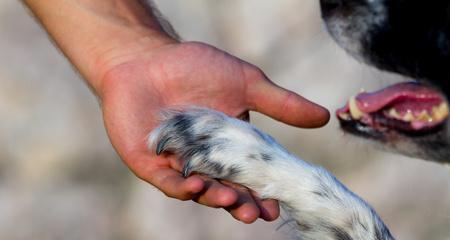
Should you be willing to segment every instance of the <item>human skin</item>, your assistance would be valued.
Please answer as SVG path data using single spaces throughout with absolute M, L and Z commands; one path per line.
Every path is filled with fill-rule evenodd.
M 236 219 L 249 224 L 260 218 L 270 222 L 279 217 L 279 206 L 275 200 L 262 200 L 246 188 L 230 183 L 222 182 L 198 175 L 183 178 L 180 173 L 182 161 L 170 155 L 158 156 L 148 151 L 146 144 L 146 138 L 149 132 L 158 125 L 158 117 L 161 109 L 176 108 L 192 105 L 213 108 L 232 116 L 246 118 L 249 111 L 257 111 L 280 121 L 297 127 L 310 128 L 323 126 L 330 118 L 327 110 L 290 91 L 280 88 L 270 81 L 261 70 L 254 66 L 207 44 L 195 42 L 181 42 L 169 36 L 163 29 L 149 7 L 142 0 L 25 0 L 24 2 L 34 14 L 56 44 L 80 73 L 98 97 L 101 104 L 105 127 L 112 144 L 124 162 L 137 176 L 153 185 L 170 197 L 182 200 L 193 200 L 206 206 L 226 209 Z

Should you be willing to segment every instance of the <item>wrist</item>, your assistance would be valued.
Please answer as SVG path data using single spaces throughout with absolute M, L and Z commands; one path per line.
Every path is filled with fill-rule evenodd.
M 102 78 L 105 72 L 124 61 L 131 53 L 151 49 L 175 41 L 166 34 L 153 14 L 152 9 L 140 0 L 48 0 L 44 1 L 38 0 L 25 0 L 26 5 L 30 8 L 45 28 L 51 37 L 61 50 L 96 92 L 99 93 Z

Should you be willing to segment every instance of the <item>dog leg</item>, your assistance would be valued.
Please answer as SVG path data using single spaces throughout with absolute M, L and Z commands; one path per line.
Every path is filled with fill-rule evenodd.
M 299 238 L 307 240 L 350 240 L 354 239 L 367 240 L 387 240 L 394 239 L 387 228 L 371 207 L 361 199 L 350 191 L 325 169 L 303 161 L 291 154 L 272 138 L 246 122 L 231 118 L 223 114 L 212 110 L 200 108 L 193 108 L 183 112 L 169 112 L 162 124 L 149 135 L 149 147 L 159 154 L 164 152 L 176 154 L 184 161 L 183 175 L 187 177 L 193 173 L 205 174 L 213 178 L 225 179 L 248 187 L 258 193 L 261 198 L 269 198 L 279 200 L 282 206 L 296 222 Z

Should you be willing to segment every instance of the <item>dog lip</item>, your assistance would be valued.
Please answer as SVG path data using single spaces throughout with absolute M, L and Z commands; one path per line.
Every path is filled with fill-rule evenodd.
M 414 82 L 407 82 L 393 85 L 372 93 L 363 92 L 354 97 L 352 97 L 344 107 L 337 110 L 336 114 L 340 122 L 357 121 L 363 124 L 377 128 L 391 128 L 409 131 L 420 131 L 430 129 L 442 124 L 448 117 L 448 107 L 445 97 L 439 92 L 430 87 Z M 396 113 L 398 108 L 403 114 Z

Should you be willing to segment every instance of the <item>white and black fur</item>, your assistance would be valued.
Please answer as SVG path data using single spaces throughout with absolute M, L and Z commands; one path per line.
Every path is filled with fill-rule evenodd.
M 291 154 L 271 137 L 248 123 L 209 109 L 199 108 L 189 108 L 184 111 L 173 111 L 166 113 L 161 125 L 150 134 L 149 141 L 149 148 L 159 154 L 166 152 L 174 154 L 184 160 L 183 175 L 187 177 L 193 173 L 205 174 L 213 178 L 224 179 L 246 186 L 258 193 L 261 198 L 277 199 L 296 224 L 297 235 L 299 239 L 308 240 L 389 240 L 394 239 L 387 228 L 372 208 L 363 200 L 350 191 L 331 174 L 323 168 L 304 161 Z

